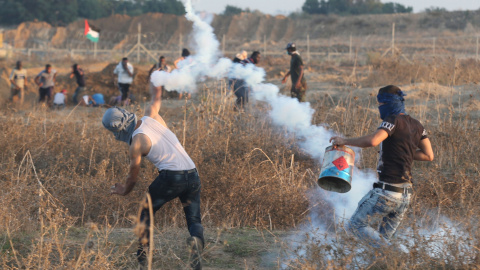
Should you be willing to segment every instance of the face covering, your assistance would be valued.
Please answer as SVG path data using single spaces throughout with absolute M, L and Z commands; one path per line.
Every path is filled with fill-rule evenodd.
M 403 96 L 405 96 L 405 94 L 401 91 L 396 94 L 384 93 L 382 93 L 377 95 L 377 101 L 380 103 L 386 103 L 378 107 L 380 112 L 380 118 L 383 120 L 390 115 L 406 114 L 404 104 L 404 100 Z
M 114 135 L 116 140 L 122 141 L 130 144 L 131 142 L 132 135 L 135 129 L 137 122 L 136 115 L 125 110 L 121 108 L 116 107 L 112 108 L 109 108 L 105 113 L 102 119 L 102 123 L 107 130 L 112 131 Z

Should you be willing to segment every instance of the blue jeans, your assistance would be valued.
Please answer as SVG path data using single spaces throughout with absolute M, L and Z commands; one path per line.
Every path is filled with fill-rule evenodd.
M 201 225 L 200 202 L 200 191 L 201 187 L 199 175 L 195 172 L 180 174 L 171 171 L 165 170 L 160 172 L 158 177 L 153 181 L 148 190 L 152 200 L 153 212 L 154 214 L 166 203 L 178 197 L 182 203 L 187 222 L 187 226 L 191 236 L 194 236 L 200 238 L 204 244 L 203 226 Z M 143 238 L 149 239 L 149 230 L 150 220 L 148 207 L 141 210 L 140 222 L 145 222 L 146 228 L 140 238 L 140 240 Z
M 350 231 L 358 238 L 365 241 L 370 245 L 377 248 L 390 244 L 389 241 L 392 238 L 404 216 L 410 201 L 411 194 L 405 194 L 388 191 L 378 188 L 374 188 L 362 198 L 348 225 Z
M 78 102 L 78 98 L 85 89 L 85 87 L 83 86 L 78 86 L 75 91 L 72 98 L 73 100 L 74 105 L 77 105 L 79 101 Z

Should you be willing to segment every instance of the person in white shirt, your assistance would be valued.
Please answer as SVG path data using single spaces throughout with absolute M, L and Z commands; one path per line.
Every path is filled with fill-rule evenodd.
M 66 104 L 65 104 L 67 92 L 64 88 L 61 92 L 55 94 L 53 102 L 53 107 L 54 109 L 59 108 L 63 109 L 64 107 L 65 109 Z
M 22 62 L 17 60 L 16 65 L 16 66 L 12 71 L 9 78 L 11 83 L 11 100 L 14 101 L 16 96 L 18 97 L 18 104 L 22 106 L 24 99 L 24 92 L 25 88 L 27 85 L 27 71 L 22 66 Z
M 128 62 L 128 58 L 124 57 L 122 60 L 116 67 L 114 71 L 114 74 L 118 76 L 118 83 L 119 89 L 122 94 L 122 102 L 124 106 L 127 98 L 128 98 L 128 94 L 130 86 L 133 82 L 134 70 L 133 66 L 129 63 Z
M 204 237 L 200 211 L 200 196 L 201 182 L 195 164 L 186 152 L 176 136 L 168 127 L 165 121 L 159 114 L 163 86 L 155 87 L 150 83 L 150 90 L 152 99 L 145 112 L 145 116 L 138 120 L 135 114 L 118 107 L 110 108 L 106 111 L 102 119 L 103 126 L 113 133 L 116 139 L 129 144 L 129 150 L 130 162 L 129 171 L 125 184 L 117 183 L 111 187 L 111 194 L 126 196 L 134 189 L 141 166 L 141 160 L 143 155 L 157 167 L 159 174 L 149 187 L 147 192 L 151 197 L 154 215 L 165 203 L 178 197 L 182 203 L 184 210 L 188 227 L 191 237 L 188 238 L 187 242 L 191 251 L 190 264 L 193 269 L 201 269 L 201 254 L 204 244 Z M 144 224 L 144 229 L 140 237 L 140 244 L 137 254 L 140 265 L 146 266 L 146 251 L 148 247 L 150 218 L 149 207 L 142 206 L 140 222 Z

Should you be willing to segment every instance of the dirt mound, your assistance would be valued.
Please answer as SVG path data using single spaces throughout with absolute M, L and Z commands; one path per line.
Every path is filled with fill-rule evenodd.
M 229 49 L 237 48 L 245 45 L 261 47 L 264 37 L 270 46 L 275 46 L 279 43 L 305 39 L 308 34 L 311 40 L 320 39 L 329 39 L 335 36 L 350 36 L 353 32 L 354 36 L 390 35 L 392 22 L 396 22 L 396 33 L 398 38 L 453 34 L 460 30 L 466 31 L 480 26 L 480 21 L 471 19 L 480 16 L 480 10 L 471 12 L 466 18 L 465 12 L 446 12 L 439 15 L 427 14 L 366 15 L 356 16 L 316 15 L 287 17 L 266 15 L 258 12 L 241 14 L 232 16 L 214 15 L 212 22 L 216 34 L 220 40 L 225 36 Z M 184 16 L 158 13 L 148 13 L 140 16 L 132 17 L 125 15 L 115 15 L 105 18 L 88 21 L 101 30 L 100 39 L 97 49 L 109 49 L 128 50 L 137 42 L 138 24 L 142 25 L 142 42 L 147 48 L 154 49 L 161 48 L 167 50 L 178 49 L 179 44 L 189 44 L 188 35 L 191 31 L 191 22 L 187 21 Z M 84 25 L 83 19 L 64 27 L 53 27 L 44 22 L 28 22 L 20 24 L 17 28 L 5 32 L 5 41 L 17 48 L 45 48 L 50 47 L 76 49 L 83 49 L 92 47 L 91 43 L 83 37 Z M 456 16 L 464 19 L 458 22 L 451 19 Z

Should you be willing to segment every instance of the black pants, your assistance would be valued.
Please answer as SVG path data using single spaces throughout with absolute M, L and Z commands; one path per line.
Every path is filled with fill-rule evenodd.
M 50 102 L 50 101 L 52 97 L 53 87 L 49 87 L 45 88 L 41 87 L 39 89 L 39 102 Z
M 236 97 L 237 97 L 236 104 L 239 108 L 244 108 L 245 104 L 248 103 L 249 93 L 249 88 L 245 81 L 243 80 L 237 79 L 229 80 L 230 86 L 233 90 Z
M 130 84 L 118 83 L 119 87 L 120 90 L 122 94 L 122 98 L 121 100 L 123 101 L 127 99 L 128 97 L 128 95 Z
M 200 238 L 204 244 L 203 226 L 201 225 L 200 202 L 200 191 L 201 187 L 199 175 L 196 171 L 188 174 L 185 170 L 183 175 L 177 172 L 165 170 L 160 172 L 158 177 L 153 181 L 148 190 L 152 200 L 153 210 L 154 214 L 166 203 L 178 197 L 182 203 L 186 218 L 188 228 L 190 235 Z M 148 207 L 141 210 L 140 222 L 145 222 L 146 228 L 143 234 L 141 235 L 140 239 L 141 243 L 143 239 L 149 240 L 149 229 L 150 221 Z

